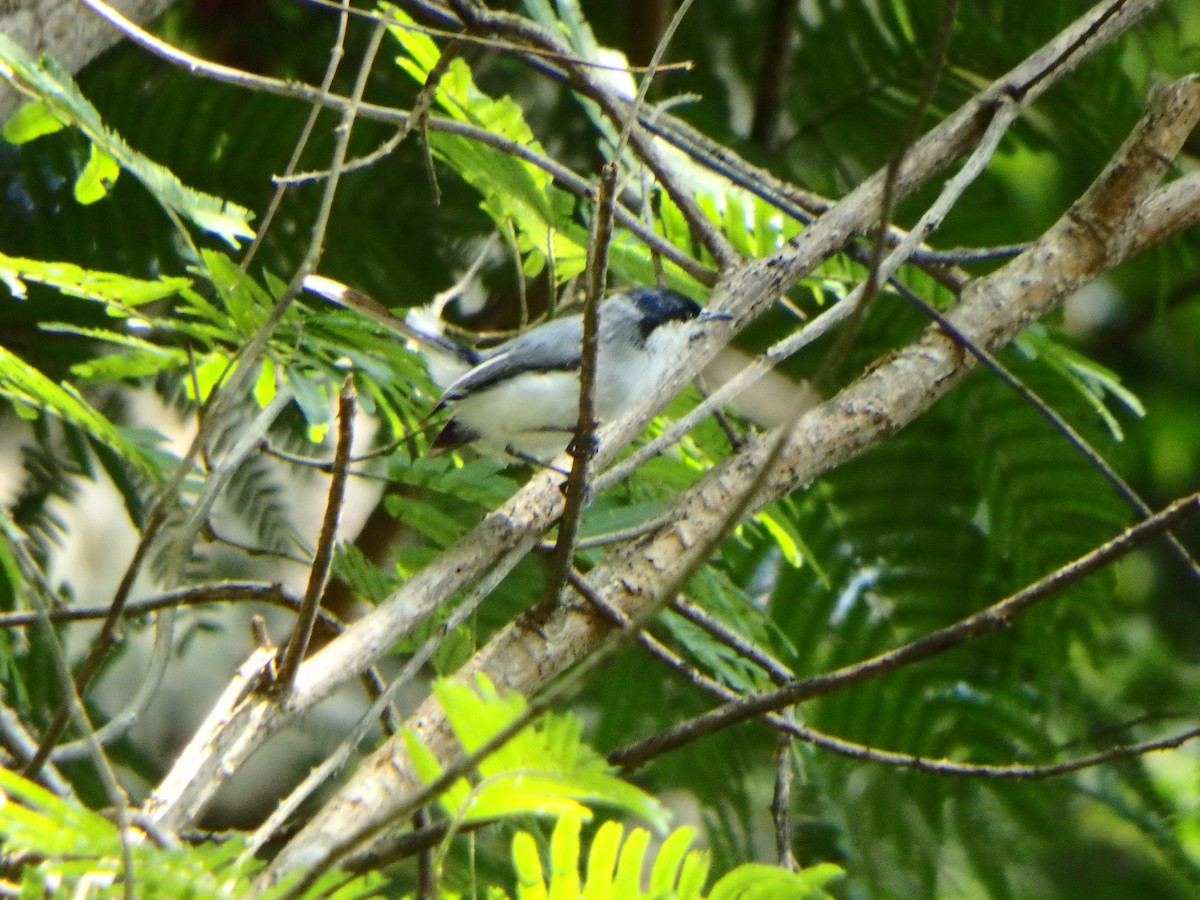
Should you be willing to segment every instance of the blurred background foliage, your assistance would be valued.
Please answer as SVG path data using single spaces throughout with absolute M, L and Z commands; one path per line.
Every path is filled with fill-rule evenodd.
M 978 372 L 913 426 L 775 508 L 803 558 L 793 566 L 766 528 L 744 527 L 689 594 L 769 649 L 799 675 L 817 674 L 922 635 L 1015 590 L 1102 542 L 1134 518 L 1104 480 L 1028 406 L 991 376 Z M 920 775 L 793 745 L 795 853 L 802 864 L 834 859 L 850 873 L 838 890 L 855 897 L 1192 897 L 1200 887 L 1200 750 L 1191 747 L 1052 780 L 1028 782 Z M 1005 631 L 923 664 L 806 705 L 795 714 L 811 726 L 863 744 L 924 756 L 1001 764 L 1050 762 L 1182 729 L 1197 719 L 1200 590 L 1160 540 L 1064 592 Z M 650 94 L 707 135 L 793 183 L 836 198 L 888 161 L 909 125 L 938 28 L 942 5 L 911 0 L 739 0 L 694 4 L 667 57 L 694 63 L 690 71 L 662 77 Z M 1194 230 L 1146 254 L 1081 292 L 1029 342 L 1003 353 L 1004 362 L 1078 428 L 1155 508 L 1200 486 L 1200 248 Z M 1034 239 L 1081 193 L 1130 131 L 1151 85 L 1200 69 L 1200 0 L 1173 0 L 1056 87 L 1006 136 L 999 154 L 935 236 L 937 247 L 1004 245 Z M 79 73 L 80 85 L 111 127 L 189 184 L 261 212 L 309 110 L 301 103 L 204 81 L 123 44 Z M 399 308 L 423 303 L 455 280 L 492 227 L 474 190 L 439 165 L 437 201 L 417 143 L 342 179 L 320 269 Z M 131 179 L 121 179 L 108 201 L 80 207 L 70 193 L 88 152 L 83 138 L 65 132 L 18 148 L 0 143 L 0 252 L 147 277 L 184 274 L 187 257 L 154 201 Z M 638 778 L 703 823 L 720 871 L 751 858 L 771 858 L 769 799 L 779 736 L 755 724 L 709 738 L 657 761 Z M 319 84 L 334 28 L 329 12 L 284 0 L 180 3 L 155 30 L 205 59 Z M 399 518 L 398 568 L 377 569 L 346 550 L 338 573 L 366 598 L 434 553 L 512 489 L 511 475 L 478 461 L 453 480 L 449 466 L 393 462 L 390 515 Z M 1090 5 L 1080 0 L 960 2 L 946 67 L 921 127 L 928 128 L 1058 32 Z M 629 651 L 578 698 L 594 747 L 614 748 L 706 708 L 711 701 Z M 516 98 L 547 152 L 588 176 L 597 168 L 596 138 L 571 92 L 502 55 L 471 49 L 464 54 L 483 88 Z M 43 335 L 41 323 L 103 324 L 104 311 L 33 286 L 26 302 L 0 296 L 0 343 L 57 379 L 97 350 L 84 336 Z M 921 316 L 888 291 L 879 297 L 834 381 L 841 384 L 923 326 Z M 255 266 L 286 280 L 303 255 L 321 183 L 289 191 Z M 1055 365 L 1069 348 L 1113 373 L 1145 406 L 1144 417 L 1107 397 L 1122 440 Z M 657 4 L 584 0 L 582 6 L 600 42 L 645 62 L 647 21 Z M 25 455 L 24 501 L 37 505 L 95 470 L 51 439 Z M 591 525 L 660 503 L 685 478 L 670 461 L 597 503 Z M 474 621 L 468 649 L 537 597 L 541 564 L 525 561 Z M 740 689 L 766 683 L 758 669 L 726 663 L 705 635 L 667 618 L 656 629 L 719 678 Z M 514 325 L 517 286 L 511 259 L 484 272 L 491 302 L 474 327 Z M 386 43 L 366 97 L 407 109 L 416 92 Z M 761 348 L 794 322 L 782 309 L 757 322 L 739 341 Z M 234 489 L 257 510 L 278 501 L 265 475 Z M 316 169 L 329 157 L 332 116 L 323 115 L 305 162 Z M 350 154 L 366 152 L 392 133 L 385 125 L 359 121 Z M 802 309 L 837 285 L 833 268 L 792 292 Z M 828 346 L 817 345 L 786 367 L 792 378 L 811 376 Z M 910 224 L 938 190 L 935 183 L 898 209 L 897 222 Z M 30 653 L 16 682 L 52 694 Z M 123 762 L 152 780 L 156 765 L 127 745 Z M 927 298 L 945 303 L 920 273 L 905 278 Z M 351 28 L 347 59 L 358 58 L 367 29 Z M 1194 135 L 1180 165 L 1194 169 L 1200 142 Z M 123 398 L 110 390 L 101 399 L 118 419 Z M 1192 549 L 1200 545 L 1195 522 L 1179 532 Z M 786 65 L 775 92 L 767 71 L 773 62 Z M 347 92 L 353 67 L 345 66 L 334 88 Z M 179 384 L 158 386 L 179 401 Z

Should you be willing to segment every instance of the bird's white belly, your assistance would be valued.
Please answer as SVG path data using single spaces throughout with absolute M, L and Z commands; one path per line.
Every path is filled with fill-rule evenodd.
M 454 414 L 459 421 L 480 435 L 481 440 L 498 451 L 512 450 L 542 461 L 548 461 L 563 451 L 571 439 L 578 420 L 579 381 L 577 372 L 554 371 L 519 375 L 488 389 L 471 394 L 454 403 Z M 594 399 L 596 418 L 603 425 L 618 418 L 658 385 L 687 341 L 681 329 L 659 329 L 649 339 L 655 353 L 637 352 L 631 347 L 616 347 L 600 354 Z
M 511 449 L 540 460 L 549 460 L 563 451 L 570 440 L 578 415 L 578 378 L 575 372 L 548 372 L 544 373 L 525 373 L 487 390 L 472 394 L 456 402 L 454 406 L 455 417 L 479 435 L 483 441 L 500 451 Z

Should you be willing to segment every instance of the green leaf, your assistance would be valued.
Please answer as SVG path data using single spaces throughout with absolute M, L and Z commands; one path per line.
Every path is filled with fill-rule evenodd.
M 513 862 L 518 878 L 517 897 L 521 900 L 546 900 L 547 894 L 539 853 L 533 837 L 526 832 L 518 832 L 513 841 L 512 848 Z
M 619 897 L 635 897 L 641 894 L 640 885 L 646 850 L 649 844 L 650 836 L 647 830 L 639 828 L 634 830 L 625 841 L 621 849 L 613 882 L 614 896 Z
M 191 284 L 190 279 L 179 277 L 164 277 L 148 280 L 133 278 L 115 273 L 88 269 L 66 262 L 51 262 L 8 256 L 0 252 L 0 277 L 17 299 L 25 299 L 24 281 L 38 283 L 55 289 L 66 295 L 95 301 L 105 304 L 109 313 L 115 316 L 133 316 L 133 308 L 185 291 Z
M 104 888 L 105 881 L 119 879 L 123 872 L 121 840 L 114 822 L 81 806 L 77 801 L 59 798 L 13 772 L 0 769 L 0 833 L 4 834 L 5 852 L 26 857 L 22 865 L 12 868 L 6 877 L 20 879 L 21 897 L 49 897 L 52 885 L 54 897 L 111 896 L 120 893 L 119 888 Z M 149 898 L 188 898 L 192 900 L 217 900 L 233 896 L 258 895 L 250 882 L 259 863 L 243 864 L 240 858 L 245 849 L 245 840 L 232 834 L 221 841 L 192 846 L 162 847 L 153 841 L 132 842 L 133 869 L 137 877 L 137 895 Z M 345 881 L 344 872 L 335 879 L 322 878 L 322 891 Z M 374 875 L 366 882 L 359 882 L 357 896 L 362 896 L 362 889 L 380 880 Z
M 333 562 L 333 575 L 361 598 L 372 604 L 376 604 L 391 594 L 398 584 L 398 579 L 388 576 L 380 567 L 369 560 L 360 548 L 353 544 L 340 543 L 336 546 Z
M 1039 327 L 1032 327 L 1018 337 L 1014 344 L 1029 357 L 1040 359 L 1067 381 L 1077 391 L 1104 422 L 1114 440 L 1123 441 L 1124 434 L 1119 422 L 1104 400 L 1110 396 L 1137 417 L 1145 416 L 1145 409 L 1138 397 L 1122 385 L 1116 373 L 1054 339 Z
M 202 252 L 203 271 L 225 301 L 226 312 L 215 311 L 219 323 L 224 324 L 231 315 L 239 333 L 244 337 L 253 334 L 263 323 L 273 303 L 271 295 L 247 273 L 225 254 L 207 249 Z
M 275 363 L 269 356 L 263 360 L 253 391 L 253 395 L 256 403 L 260 409 L 265 409 L 275 397 L 277 392 L 277 367 Z
M 706 850 L 695 850 L 688 853 L 684 859 L 683 866 L 678 879 L 676 891 L 678 900 L 695 900 L 700 897 L 711 866 L 711 853 Z
M 604 803 L 626 810 L 664 828 L 668 812 L 651 796 L 616 777 L 602 757 L 580 740 L 581 726 L 577 718 L 567 715 L 550 715 L 520 733 L 478 764 L 480 780 L 468 793 L 463 781 L 439 800 L 446 811 L 463 822 L 525 814 L 591 816 L 584 803 Z M 455 680 L 435 681 L 434 690 L 445 709 L 448 721 L 466 752 L 472 753 L 522 715 L 528 703 L 515 691 L 503 695 L 481 674 L 473 687 Z M 441 773 L 441 767 L 421 748 L 410 749 L 420 776 L 427 781 Z M 409 744 L 416 739 L 405 736 Z
M 583 896 L 585 900 L 612 900 L 612 884 L 624 828 L 614 821 L 606 821 L 598 830 L 593 838 L 588 860 L 586 877 Z
M 213 354 L 196 360 L 194 376 L 186 379 L 184 383 L 184 391 L 189 400 L 198 403 L 206 402 L 218 384 L 228 376 L 232 367 L 229 359 L 219 354 Z
M 309 426 L 319 428 L 329 425 L 332 415 L 328 393 L 329 384 L 319 383 L 317 379 L 290 367 L 284 367 L 285 382 L 294 394 L 296 402 Z
M 664 896 L 674 895 L 676 885 L 688 848 L 696 836 L 695 828 L 682 827 L 675 830 L 660 847 L 652 870 L 650 881 L 650 893 Z
M 24 104 L 5 124 L 3 130 L 3 137 L 11 143 L 19 145 L 62 129 L 65 123 L 55 116 L 48 105 L 40 100 Z
M 543 867 L 534 838 L 526 832 L 518 832 L 513 841 L 513 856 L 519 879 L 520 896 L 539 896 L 557 900 L 699 900 L 708 868 L 708 851 L 687 850 L 695 835 L 695 829 L 684 827 L 670 834 L 659 849 L 653 864 L 648 891 L 642 889 L 642 876 L 650 835 L 645 829 L 635 829 L 624 842 L 624 828 L 612 821 L 604 822 L 594 835 L 588 855 L 586 877 L 581 890 L 579 873 L 581 862 L 581 817 L 568 813 L 556 825 L 550 841 L 551 876 L 548 886 L 543 879 Z
M 406 751 L 418 776 L 425 782 L 430 782 L 441 776 L 444 770 L 432 751 L 422 743 L 419 736 L 411 729 L 406 728 L 402 733 Z M 471 784 L 464 778 L 458 780 L 442 793 L 439 799 L 439 803 L 454 814 L 468 807 L 470 800 Z
M 468 625 L 460 625 L 452 630 L 442 638 L 430 659 L 430 664 L 436 673 L 444 676 L 452 674 L 468 662 L 479 646 L 478 636 L 475 629 Z
M 579 865 L 581 845 L 580 836 L 582 821 L 580 817 L 575 815 L 567 815 L 562 817 L 554 830 L 551 840 L 551 882 L 548 900 L 577 900 L 580 893 Z
M 822 887 L 842 875 L 844 870 L 834 864 L 822 864 L 795 872 L 757 863 L 748 863 L 734 869 L 717 882 L 709 896 L 709 900 L 827 900 L 830 896 Z
M 186 352 L 177 348 L 163 347 L 140 338 L 106 329 L 88 328 L 59 323 L 48 323 L 41 326 L 41 330 L 48 333 L 73 334 L 124 348 L 124 352 L 99 357 L 74 364 L 71 368 L 71 373 L 86 382 L 106 382 L 116 380 L 149 378 L 164 372 L 181 370 L 186 367 L 188 360 Z
M 115 159 L 96 144 L 91 144 L 90 149 L 89 161 L 76 181 L 74 192 L 75 198 L 80 204 L 87 205 L 104 198 L 119 176 L 120 168 Z
M 19 411 L 22 407 L 43 410 L 76 426 L 91 437 L 114 450 L 136 467 L 145 475 L 157 481 L 161 480 L 162 472 L 142 447 L 127 439 L 121 430 L 91 406 L 69 383 L 57 384 L 5 348 L 0 347 L 0 394 L 8 398 Z
M 801 551 L 799 536 L 787 527 L 785 520 L 778 519 L 765 508 L 755 516 L 754 520 L 768 532 L 783 555 L 786 562 L 793 567 L 798 567 L 803 564 L 804 556 Z
M 31 121 L 21 125 L 23 130 L 49 127 L 37 122 L 43 115 L 49 115 L 78 129 L 106 155 L 140 181 L 161 204 L 237 248 L 241 238 L 252 238 L 255 234 L 248 224 L 253 214 L 243 207 L 184 186 L 170 171 L 134 150 L 118 135 L 104 125 L 95 107 L 86 99 L 70 76 L 48 57 L 35 59 L 5 35 L 0 34 L 0 75 L 19 92 L 43 104 L 46 112 L 30 113 Z M 92 196 L 109 170 L 106 163 L 98 162 L 95 177 L 90 175 L 83 189 L 84 196 Z
M 410 526 L 439 547 L 447 547 L 463 534 L 466 527 L 442 506 L 416 497 L 404 496 L 389 496 L 384 498 L 385 507 L 389 513 L 402 522 Z

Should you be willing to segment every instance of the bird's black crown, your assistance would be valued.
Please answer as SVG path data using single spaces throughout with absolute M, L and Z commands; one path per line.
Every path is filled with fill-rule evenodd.
M 641 287 L 628 290 L 626 295 L 642 314 L 643 318 L 639 325 L 644 339 L 658 327 L 669 322 L 684 322 L 696 319 L 701 313 L 702 309 L 693 299 L 673 290 L 654 287 Z

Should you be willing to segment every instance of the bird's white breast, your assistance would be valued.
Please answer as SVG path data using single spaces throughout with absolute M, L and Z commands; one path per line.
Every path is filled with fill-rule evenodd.
M 576 371 L 526 372 L 454 402 L 454 417 L 477 433 L 486 444 L 501 452 L 508 448 L 545 462 L 560 454 L 570 441 L 578 420 L 579 377 Z M 615 420 L 657 387 L 685 352 L 691 330 L 681 324 L 671 323 L 655 329 L 644 343 L 607 344 L 600 347 L 594 402 L 597 418 L 603 425 Z

